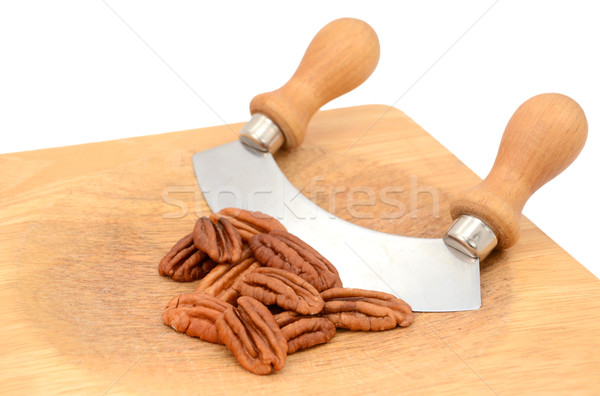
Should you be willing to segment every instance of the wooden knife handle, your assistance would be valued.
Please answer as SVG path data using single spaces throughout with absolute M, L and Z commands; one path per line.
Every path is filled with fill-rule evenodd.
M 491 228 L 498 240 L 498 248 L 505 249 L 515 244 L 519 237 L 521 212 L 526 202 L 533 193 L 568 167 L 580 153 L 586 140 L 588 126 L 584 112 L 574 100 L 561 94 L 542 94 L 529 99 L 519 107 L 509 121 L 503 135 L 495 162 L 489 174 L 480 184 L 462 193 L 450 206 L 452 219 L 462 215 L 471 215 L 478 218 Z
M 250 104 L 250 114 L 261 113 L 272 119 L 285 136 L 285 148 L 295 148 L 303 142 L 310 119 L 326 103 L 357 87 L 371 75 L 378 63 L 380 51 L 378 37 L 372 28 L 366 23 L 358 19 L 342 18 L 331 22 L 320 30 L 309 45 L 295 73 L 287 83 L 277 90 L 255 96 Z

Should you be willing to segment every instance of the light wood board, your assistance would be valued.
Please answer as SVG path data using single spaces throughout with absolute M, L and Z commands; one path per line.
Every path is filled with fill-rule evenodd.
M 0 394 L 244 394 L 248 393 L 323 394 L 384 393 L 429 394 L 436 392 L 460 394 L 598 394 L 600 390 L 600 281 L 525 218 L 519 243 L 508 251 L 492 254 L 481 267 L 483 308 L 470 312 L 417 314 L 411 327 L 378 333 L 339 332 L 329 344 L 289 356 L 283 371 L 265 377 L 246 372 L 225 348 L 182 335 L 161 324 L 162 308 L 173 295 L 195 289 L 195 283 L 180 284 L 158 275 L 157 263 L 176 240 L 190 231 L 198 214 L 208 213 L 195 180 L 191 162 L 192 153 L 234 140 L 241 124 L 0 156 Z M 280 151 L 275 158 L 289 179 L 322 207 L 363 226 L 397 234 L 428 237 L 440 237 L 451 221 L 447 205 L 451 195 L 480 181 L 475 174 L 399 110 L 373 105 L 319 112 L 312 121 L 304 145 L 295 151 Z M 396 219 L 382 218 L 396 209 L 376 198 L 374 205 L 355 207 L 352 215 L 346 205 L 352 187 L 368 187 L 377 194 L 387 186 L 405 189 L 389 196 L 403 203 L 404 215 Z M 332 198 L 314 186 L 328 191 L 332 188 L 345 189 Z M 354 192 L 356 199 L 366 199 L 366 193 Z M 186 206 L 189 212 L 183 216 L 179 206 Z

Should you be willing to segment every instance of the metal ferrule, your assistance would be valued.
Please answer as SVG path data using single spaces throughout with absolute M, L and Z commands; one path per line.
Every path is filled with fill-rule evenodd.
M 270 119 L 266 116 L 260 113 L 256 113 L 252 115 L 251 120 L 244 125 L 240 132 L 240 138 L 241 142 L 259 151 L 274 153 L 283 145 L 285 139 L 279 127 Z
M 447 246 L 451 247 L 472 258 L 477 258 L 482 262 L 496 246 L 498 242 L 496 236 L 490 228 L 482 221 L 474 216 L 466 215 L 461 215 L 451 225 L 443 239 Z

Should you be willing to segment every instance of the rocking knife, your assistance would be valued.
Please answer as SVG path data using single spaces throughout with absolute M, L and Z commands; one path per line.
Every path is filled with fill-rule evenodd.
M 396 295 L 410 304 L 414 311 L 454 311 L 478 309 L 481 305 L 479 264 L 494 248 L 505 249 L 513 245 L 519 237 L 521 211 L 526 201 L 537 189 L 560 173 L 577 157 L 587 138 L 587 123 L 584 113 L 577 103 L 564 95 L 546 94 L 533 97 L 518 108 L 506 127 L 496 160 L 488 177 L 475 187 L 465 192 L 451 204 L 451 215 L 455 220 L 443 237 L 438 239 L 403 237 L 364 228 L 338 218 L 322 209 L 301 194 L 283 175 L 272 156 L 281 146 L 292 148 L 301 144 L 311 117 L 326 102 L 356 87 L 369 76 L 375 67 L 379 56 L 377 36 L 366 23 L 352 19 L 340 19 L 325 26 L 312 41 L 294 76 L 279 90 L 259 95 L 250 104 L 252 119 L 241 129 L 239 141 L 194 154 L 193 163 L 198 182 L 209 207 L 215 212 L 230 206 L 263 212 L 279 219 L 289 231 L 306 241 L 332 262 L 338 269 L 344 286 L 386 291 Z

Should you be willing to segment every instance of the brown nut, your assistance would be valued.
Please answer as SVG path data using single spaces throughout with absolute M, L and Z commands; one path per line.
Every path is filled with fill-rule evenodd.
M 195 246 L 200 250 L 204 252 L 213 260 L 218 263 L 235 263 L 240 259 L 242 252 L 242 241 L 239 233 L 235 227 L 225 218 L 218 218 L 215 223 L 206 217 L 200 217 L 196 223 L 193 232 L 193 238 Z
M 324 291 L 320 294 L 326 303 L 320 315 L 332 321 L 336 327 L 354 330 L 373 331 L 390 329 L 397 326 L 405 327 L 410 325 L 415 320 L 410 305 L 390 294 L 382 292 L 358 289 L 335 288 Z
M 194 246 L 192 233 L 179 240 L 163 258 L 160 262 L 158 268 L 160 275 L 171 277 L 173 280 L 181 282 L 189 282 L 204 277 L 216 264 L 212 260 L 208 260 L 206 254 Z
M 286 228 L 276 219 L 264 213 L 256 211 L 249 211 L 237 208 L 224 208 L 215 215 L 211 215 L 211 220 L 215 221 L 213 217 L 223 217 L 227 218 L 240 234 L 243 241 L 247 243 L 253 235 L 261 233 L 267 233 L 274 230 L 281 230 L 286 231 Z
M 315 250 L 307 244 L 295 236 L 284 231 L 273 231 L 268 234 L 257 234 L 250 239 L 250 247 L 257 261 L 268 267 L 279 268 L 294 273 L 307 281 L 320 292 L 333 287 L 341 287 L 342 283 L 335 267 Z
M 282 328 L 304 316 L 296 312 L 292 311 L 282 311 L 273 315 L 279 327 Z
M 319 313 L 324 306 L 324 302 L 319 293 L 313 286 L 299 276 L 288 271 L 277 268 L 262 267 L 244 275 L 233 287 L 240 295 L 252 297 L 266 305 L 270 305 L 275 304 L 282 308 L 307 315 Z
M 221 299 L 231 304 L 236 305 L 236 301 L 239 296 L 238 292 L 231 287 L 247 273 L 261 266 L 256 261 L 252 255 L 250 249 L 246 249 L 242 255 L 241 259 L 237 263 L 231 264 L 220 264 L 213 268 L 198 284 L 196 289 L 197 293 L 201 291 Z
M 178 331 L 193 337 L 197 337 L 213 343 L 221 343 L 218 337 L 215 322 L 222 313 L 232 305 L 212 296 L 201 293 L 187 293 L 175 297 L 169 301 L 163 315 L 163 322 L 167 325 Z
M 220 338 L 244 368 L 256 374 L 268 374 L 273 370 L 281 370 L 284 366 L 287 353 L 287 341 L 269 310 L 261 303 L 250 297 L 244 296 L 238 298 L 238 307 L 232 307 L 226 310 L 216 321 L 217 332 Z
M 336 331 L 335 325 L 329 320 L 323 317 L 309 316 L 302 316 L 294 312 L 286 311 L 274 316 L 288 342 L 288 354 L 291 354 L 299 350 L 303 350 L 319 344 L 327 343 L 335 335 Z

